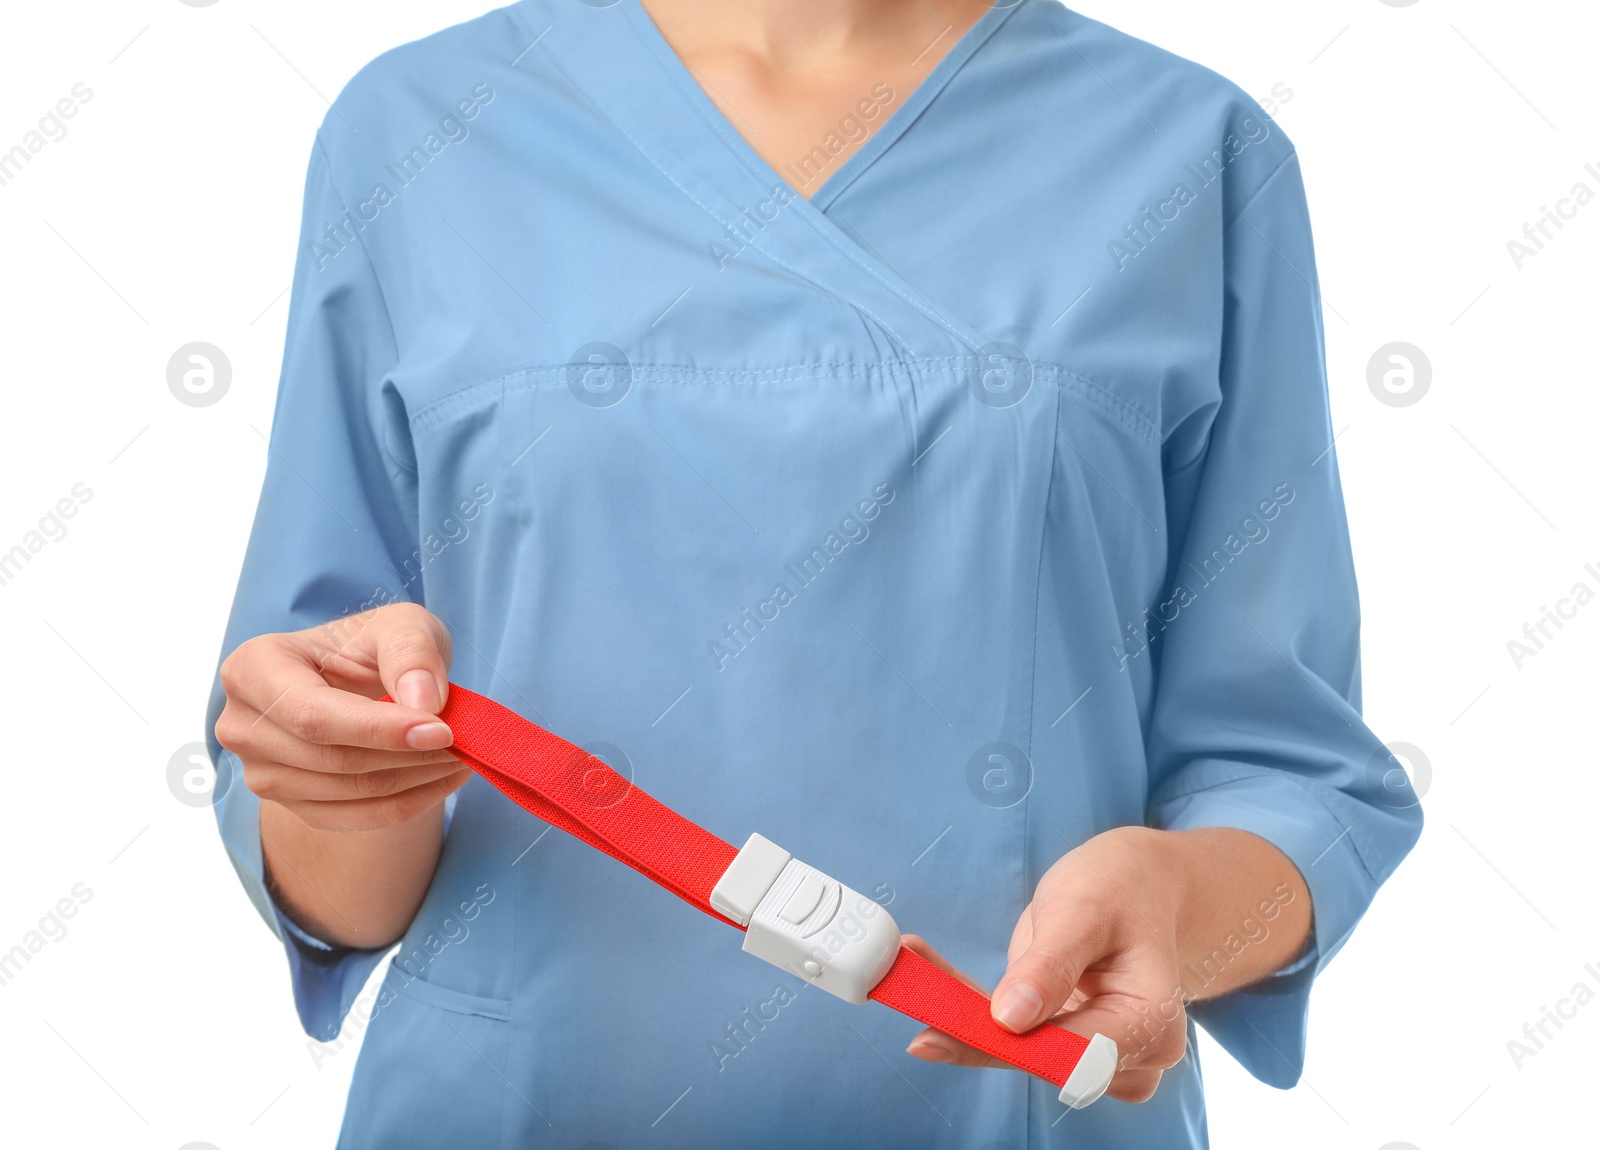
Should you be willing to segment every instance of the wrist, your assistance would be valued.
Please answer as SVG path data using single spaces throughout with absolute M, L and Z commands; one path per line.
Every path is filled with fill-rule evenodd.
M 269 893 L 284 915 L 310 934 L 329 943 L 358 948 L 386 945 L 398 938 L 413 917 L 429 885 L 442 848 L 444 803 L 440 802 L 404 822 L 372 830 L 343 832 L 312 827 L 283 805 L 263 799 L 260 826 L 265 880 Z
M 1174 938 L 1187 992 L 1195 998 L 1212 998 L 1269 976 L 1303 953 L 1310 926 L 1310 897 L 1296 867 L 1279 849 L 1253 833 L 1228 828 L 1205 828 L 1168 833 L 1166 874 L 1179 896 Z
M 1216 886 L 1225 876 L 1225 865 L 1220 865 L 1215 845 L 1204 840 L 1204 832 L 1180 831 L 1163 831 L 1161 850 L 1163 861 L 1160 871 L 1168 888 L 1174 892 L 1174 939 L 1180 961 L 1192 959 L 1201 948 L 1201 941 L 1213 934 L 1216 918 Z

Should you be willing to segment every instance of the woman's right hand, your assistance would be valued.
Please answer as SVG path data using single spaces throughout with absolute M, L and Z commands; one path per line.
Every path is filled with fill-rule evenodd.
M 258 796 L 284 807 L 308 827 L 331 832 L 371 831 L 397 826 L 433 809 L 469 779 L 473 772 L 448 753 L 454 736 L 435 716 L 445 702 L 451 653 L 448 631 L 436 617 L 418 605 L 399 602 L 305 631 L 263 635 L 241 644 L 220 666 L 227 702 L 214 730 L 219 742 L 241 760 L 243 783 Z M 397 702 L 377 702 L 386 693 Z

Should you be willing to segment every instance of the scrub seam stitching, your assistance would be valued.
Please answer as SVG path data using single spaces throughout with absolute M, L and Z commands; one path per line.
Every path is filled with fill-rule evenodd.
M 865 379 L 876 373 L 908 373 L 918 366 L 953 366 L 973 363 L 972 357 L 926 357 L 912 360 L 888 360 L 870 364 L 818 365 L 800 364 L 774 368 L 695 368 L 679 364 L 638 363 L 632 366 L 655 377 L 647 382 L 682 384 L 705 384 L 758 385 L 769 382 L 801 383 L 834 380 Z M 409 417 L 414 428 L 430 425 L 448 408 L 468 403 L 486 390 L 527 390 L 565 387 L 563 376 L 571 365 L 564 363 L 529 367 L 471 385 L 417 408 Z M 1147 414 L 1102 384 L 1056 364 L 1034 363 L 1037 372 L 1086 398 L 1151 443 L 1159 441 L 1156 423 Z
M 1059 388 L 1056 397 L 1048 475 L 1041 511 L 1038 539 L 1038 559 L 1035 570 L 1033 637 L 1029 682 L 1027 754 L 1030 764 L 1034 764 L 1036 756 L 1035 727 L 1036 700 L 1038 681 L 1038 658 L 1042 593 L 1042 575 L 1045 558 L 1045 539 L 1048 532 L 1050 497 L 1055 487 L 1056 465 L 1059 457 L 1060 425 L 1062 409 Z M 1030 894 L 1028 859 L 1032 808 L 1031 795 L 1024 802 L 1022 836 L 1023 886 L 1022 897 L 1025 908 Z M 1025 1146 L 1033 1144 L 1032 1098 L 1035 1088 L 1032 1076 L 1024 1076 L 1024 1114 L 1023 1125 Z M 1031 768 L 1036 777 L 1037 765 Z

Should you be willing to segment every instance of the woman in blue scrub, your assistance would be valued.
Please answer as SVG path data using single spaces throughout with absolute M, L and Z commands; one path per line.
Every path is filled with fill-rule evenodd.
M 1317 279 L 1300 166 L 1285 132 L 1229 81 L 1045 0 L 524 0 L 379 57 L 338 98 L 315 140 L 267 473 L 208 717 L 222 780 L 221 831 L 245 888 L 286 948 L 299 1016 L 313 1038 L 363 1032 L 341 1147 L 1205 1146 L 1196 1022 L 1262 1081 L 1287 1088 L 1301 1073 L 1309 989 L 1420 832 L 1415 795 L 1360 715 L 1357 596 L 1329 417 Z M 1121 1061 L 1107 1101 L 1068 1112 L 1051 1087 L 880 1007 L 851 1007 L 739 952 L 734 934 L 587 845 L 535 819 L 449 755 L 452 733 L 435 718 L 451 679 L 590 749 L 675 809 L 733 843 L 756 830 L 887 905 L 924 953 L 994 992 L 994 1019 L 1016 1032 L 1054 1022 L 1117 1039 Z M 375 993 L 363 985 L 398 941 Z

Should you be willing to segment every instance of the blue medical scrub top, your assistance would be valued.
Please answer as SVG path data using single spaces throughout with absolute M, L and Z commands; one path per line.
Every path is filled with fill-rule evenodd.
M 456 681 L 595 751 L 675 809 L 734 843 L 757 831 L 875 898 L 979 981 L 999 979 L 1012 929 L 1042 873 L 1077 844 L 1117 825 L 1244 828 L 1278 845 L 1301 869 L 1315 905 L 1315 943 L 1287 972 L 1191 1011 L 1260 1080 L 1290 1086 L 1302 1065 L 1309 988 L 1420 831 L 1415 795 L 1359 714 L 1358 598 L 1330 426 L 1316 270 L 1299 163 L 1281 127 L 1218 75 L 1044 0 L 989 9 L 914 92 L 871 87 L 812 152 L 774 170 L 739 137 L 637 4 L 526 0 L 381 56 L 340 95 L 315 140 L 266 480 L 225 643 L 318 624 L 395 600 L 423 603 L 450 627 Z M 385 951 L 332 949 L 288 925 L 263 889 L 257 799 L 221 757 L 219 817 L 234 867 L 287 951 L 300 1018 L 316 1039 L 364 1029 L 341 1147 L 1189 1147 L 1207 1143 L 1200 1070 L 1192 1047 L 1149 1103 L 1065 1110 L 1052 1086 L 1018 1072 L 928 1065 L 902 1052 L 919 1025 L 880 1006 L 852 1007 L 740 952 L 740 936 L 473 779 L 457 796 L 436 877 L 375 998 L 344 1019 Z M 1218 948 L 1223 964 L 1273 925 L 1250 921 Z M 870 124 L 876 134 L 847 160 L 835 155 Z

